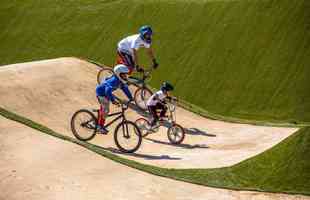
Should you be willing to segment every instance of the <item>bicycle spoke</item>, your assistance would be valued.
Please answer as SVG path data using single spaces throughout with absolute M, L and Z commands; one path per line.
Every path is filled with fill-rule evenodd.
M 92 139 L 95 135 L 96 127 L 96 119 L 95 117 L 90 111 L 86 110 L 79 110 L 81 111 L 77 111 L 73 116 L 71 120 L 71 129 L 73 134 L 79 139 L 85 141 Z
M 139 88 L 136 92 L 134 96 L 134 99 L 136 104 L 140 109 L 145 110 L 147 109 L 146 103 L 149 98 L 151 97 L 152 93 L 149 89 L 145 88 Z
M 130 137 L 128 128 L 128 124 L 127 123 L 125 124 L 126 128 L 126 132 L 125 136 L 128 140 Z
M 179 144 L 184 140 L 185 134 L 185 133 L 182 127 L 178 125 L 174 125 L 168 129 L 168 133 L 167 131 L 169 141 L 174 144 Z
M 136 124 L 132 123 L 134 122 L 124 121 L 126 122 L 121 122 L 116 128 L 114 134 L 114 136 L 115 142 L 119 149 L 124 152 L 132 152 L 136 151 L 139 147 L 141 143 L 142 139 L 141 133 L 140 133 L 139 129 Z

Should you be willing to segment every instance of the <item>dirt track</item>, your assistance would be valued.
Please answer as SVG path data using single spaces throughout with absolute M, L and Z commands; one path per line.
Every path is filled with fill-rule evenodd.
M 57 59 L 18 64 L 0 67 L 0 77 L 1 81 L 0 90 L 0 98 L 1 106 L 37 121 L 57 131 L 66 135 L 72 136 L 69 124 L 72 114 L 77 110 L 81 108 L 96 108 L 97 104 L 95 96 L 95 92 L 97 68 L 93 65 L 84 61 L 74 58 L 62 58 Z M 165 167 L 182 168 L 209 168 L 229 166 L 260 153 L 276 144 L 294 132 L 296 128 L 278 128 L 229 123 L 207 119 L 196 115 L 178 107 L 177 112 L 177 122 L 188 129 L 184 143 L 179 146 L 173 146 L 169 144 L 166 134 L 166 128 L 162 128 L 160 132 L 152 135 L 143 141 L 142 146 L 136 154 L 128 155 L 121 155 L 141 162 Z M 113 128 L 111 128 L 110 134 L 106 136 L 97 136 L 91 142 L 101 146 L 112 151 L 116 148 L 112 138 Z M 130 119 L 135 120 L 140 116 L 134 111 L 130 111 L 126 114 Z M 112 106 L 112 111 L 116 109 Z
M 197 200 L 202 199 L 214 200 L 219 199 L 242 199 L 246 200 L 255 199 L 291 200 L 310 199 L 309 197 L 278 194 L 274 194 L 251 192 L 241 192 L 205 187 L 154 176 L 119 164 L 91 152 L 77 145 L 57 139 L 15 122 L 6 119 L 0 116 L 0 151 L 1 155 L 0 164 L 0 199 L 7 200 L 18 200 L 22 199 L 41 200 L 69 199 L 82 200 L 88 199 L 93 200 L 101 199 L 108 200 L 120 199 L 133 200 L 139 199 L 154 200 L 161 199 L 165 200 L 172 199 L 188 200 L 193 199 Z

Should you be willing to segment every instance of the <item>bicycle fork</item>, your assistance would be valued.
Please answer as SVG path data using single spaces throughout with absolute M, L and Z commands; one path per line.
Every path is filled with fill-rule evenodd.
M 128 126 L 128 124 L 124 122 L 126 122 L 125 118 L 124 120 L 123 118 L 122 126 L 123 134 L 124 138 L 129 139 L 130 137 Z

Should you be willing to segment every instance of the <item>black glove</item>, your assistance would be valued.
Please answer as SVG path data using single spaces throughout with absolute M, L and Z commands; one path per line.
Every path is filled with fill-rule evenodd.
M 144 72 L 144 69 L 140 67 L 137 65 L 136 68 L 137 72 Z
M 156 69 L 159 65 L 156 60 L 156 59 L 151 60 L 153 61 L 153 68 Z
M 112 104 L 119 106 L 121 104 L 115 100 L 113 102 L 112 100 Z

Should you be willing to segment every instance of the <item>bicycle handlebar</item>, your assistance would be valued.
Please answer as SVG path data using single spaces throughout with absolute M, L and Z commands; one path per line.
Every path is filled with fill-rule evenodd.
M 143 76 L 143 78 L 145 78 L 149 77 L 152 72 L 154 69 L 155 68 L 151 68 L 147 70 L 142 70 L 144 71 L 140 72 Z
M 119 103 L 118 107 L 121 107 L 123 111 L 127 110 L 129 107 L 129 105 L 131 101 L 129 101 L 125 102 L 119 99 L 117 99 L 115 100 Z

